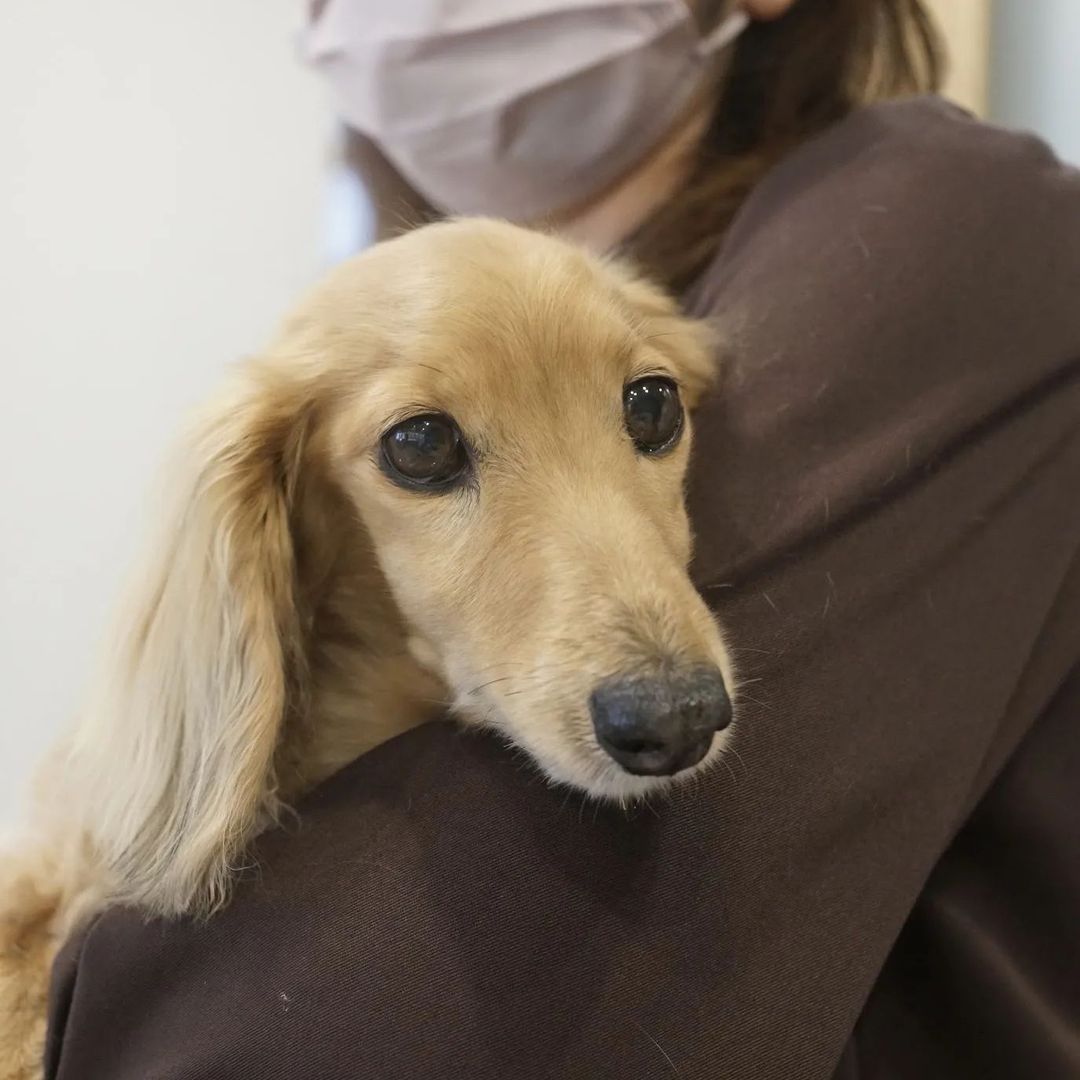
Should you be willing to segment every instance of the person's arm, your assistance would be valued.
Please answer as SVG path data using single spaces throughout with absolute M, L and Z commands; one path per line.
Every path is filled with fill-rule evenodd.
M 1038 140 L 981 127 L 939 102 L 891 104 L 857 114 L 775 170 L 746 206 L 695 303 L 731 328 L 733 360 L 714 413 L 699 420 L 696 520 L 700 538 L 699 581 L 718 591 L 748 686 L 738 744 L 745 831 L 731 840 L 760 859 L 738 992 L 761 1006 L 741 1016 L 767 1070 L 736 1075 L 784 1075 L 775 1055 L 794 1052 L 787 1031 L 811 1040 L 797 1075 L 822 1076 L 910 912 L 915 908 L 844 1058 L 844 1078 L 1080 1076 L 1080 846 L 1074 794 L 1080 785 L 1080 742 L 1075 687 L 1080 638 L 1080 174 L 1059 164 Z M 754 893 L 734 885 L 737 901 L 751 904 Z

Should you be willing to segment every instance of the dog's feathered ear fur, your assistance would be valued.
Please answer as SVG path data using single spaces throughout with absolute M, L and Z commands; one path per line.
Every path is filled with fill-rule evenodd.
M 165 531 L 121 612 L 121 625 L 100 686 L 72 743 L 72 763 L 79 781 L 90 786 L 94 818 L 85 825 L 112 877 L 116 896 L 162 914 L 211 910 L 225 899 L 230 871 L 254 832 L 277 812 L 275 754 L 284 721 L 304 702 L 305 662 L 302 629 L 295 601 L 296 571 L 290 513 L 314 403 L 295 385 L 285 385 L 273 366 L 252 363 L 243 368 L 229 391 L 215 402 L 181 447 L 176 475 L 165 486 L 177 499 L 164 516 Z

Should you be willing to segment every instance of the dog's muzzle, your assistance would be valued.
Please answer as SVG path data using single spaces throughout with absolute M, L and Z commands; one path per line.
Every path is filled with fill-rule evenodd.
M 676 774 L 699 763 L 708 754 L 714 734 L 731 725 L 732 705 L 722 676 L 716 668 L 698 667 L 660 677 L 629 676 L 612 678 L 598 686 L 590 696 L 589 709 L 599 745 L 628 773 L 641 776 L 667 776 Z

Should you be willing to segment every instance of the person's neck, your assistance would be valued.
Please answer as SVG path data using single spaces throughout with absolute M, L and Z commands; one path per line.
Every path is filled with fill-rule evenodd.
M 707 111 L 696 106 L 645 160 L 597 196 L 550 221 L 560 234 L 601 253 L 611 250 L 628 237 L 683 185 L 693 165 L 693 160 L 707 124 Z

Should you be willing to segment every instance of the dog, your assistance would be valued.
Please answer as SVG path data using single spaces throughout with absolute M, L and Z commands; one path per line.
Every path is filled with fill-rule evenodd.
M 732 726 L 733 671 L 720 629 L 688 578 L 692 537 L 682 492 L 691 442 L 690 411 L 713 381 L 713 350 L 707 328 L 682 316 L 671 298 L 617 262 L 599 259 L 551 236 L 486 219 L 430 225 L 375 247 L 333 271 L 286 322 L 271 349 L 242 365 L 189 432 L 165 481 L 161 530 L 122 605 L 115 638 L 80 721 L 42 771 L 35 838 L 8 859 L 0 885 L 0 1069 L 4 1077 L 39 1076 L 49 964 L 64 936 L 107 902 L 135 905 L 156 916 L 208 915 L 228 899 L 231 867 L 290 801 L 371 747 L 443 712 L 494 730 L 527 753 L 546 777 L 600 799 L 636 801 L 700 773 L 722 754 Z

